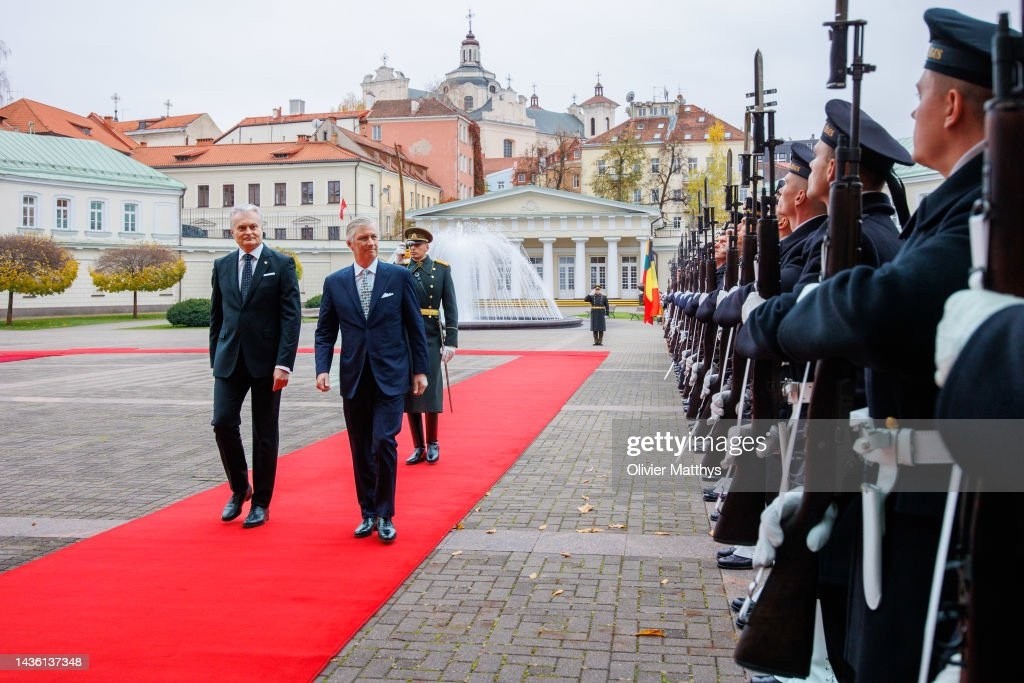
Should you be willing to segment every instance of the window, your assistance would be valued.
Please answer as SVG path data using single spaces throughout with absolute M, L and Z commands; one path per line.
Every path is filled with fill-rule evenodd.
M 521 183 L 525 183 L 525 173 L 519 173 L 517 176 L 517 182 Z
M 375 184 L 371 183 L 370 185 L 369 200 L 370 206 L 373 207 L 377 205 L 375 203 L 376 199 L 376 195 Z
M 474 101 L 472 96 L 464 96 L 464 110 L 468 111 L 472 111 L 473 107 Z
M 591 287 L 599 284 L 603 288 L 607 289 L 606 278 L 606 257 L 591 257 L 590 262 L 590 279 Z
M 621 259 L 621 288 L 625 290 L 638 288 L 638 257 L 634 256 L 623 256 Z
M 274 183 L 274 206 L 282 206 L 286 205 L 286 183 Z
M 92 231 L 102 231 L 104 228 L 103 220 L 104 216 L 104 202 L 97 200 L 90 200 L 90 210 L 89 229 Z
M 697 171 L 698 167 L 698 162 L 697 158 L 693 157 L 688 157 L 687 162 L 688 171 L 693 172 Z
M 339 204 L 341 198 L 340 181 L 337 180 L 327 181 L 327 204 Z
M 209 185 L 199 185 L 197 188 L 197 208 L 209 208 Z
M 596 122 L 594 118 L 590 118 L 590 136 L 594 136 L 595 134 Z
M 287 232 L 287 228 L 279 228 L 274 228 L 274 239 L 278 241 L 283 240 L 288 240 Z
M 642 201 L 642 191 L 639 189 L 633 189 L 633 202 L 638 203 Z
M 660 169 L 660 162 L 659 158 L 651 158 L 651 173 L 655 174 L 659 173 Z
M 248 186 L 248 202 L 253 205 L 258 206 L 260 205 L 260 184 L 256 183 L 250 183 Z
M 657 204 L 660 200 L 660 193 L 658 188 L 652 188 L 650 194 L 652 204 Z
M 313 182 L 310 181 L 301 183 L 301 204 L 307 205 L 314 203 L 314 197 Z
M 603 176 L 606 172 L 606 162 L 602 159 L 603 160 L 598 160 L 597 164 L 598 168 L 598 174 Z
M 682 201 L 683 198 L 681 189 L 672 189 L 672 201 Z
M 529 261 L 533 266 L 541 280 L 543 280 L 543 259 L 539 257 L 529 257 Z
M 677 229 L 681 228 L 681 217 L 679 216 L 675 216 L 672 220 L 672 227 Z
M 373 141 L 378 141 L 378 142 L 382 140 L 382 132 L 380 124 L 375 124 L 371 126 L 371 137 Z
M 222 207 L 227 208 L 234 207 L 235 203 L 234 184 L 224 184 L 222 190 Z
M 505 189 L 505 182 L 503 181 L 498 181 L 497 184 L 497 189 L 500 190 Z
M 59 230 L 68 230 L 70 223 L 69 219 L 70 215 L 70 204 L 71 200 L 67 198 L 57 198 L 56 203 L 55 228 Z
M 37 197 L 32 195 L 23 195 L 22 200 L 22 218 L 21 227 L 32 228 L 37 227 L 37 220 L 36 216 L 37 204 Z
M 638 130 L 644 130 L 645 126 L 645 124 L 643 123 L 637 123 L 636 128 Z
M 564 292 L 571 292 L 575 287 L 575 258 L 572 256 L 559 256 L 559 289 Z
M 138 214 L 139 206 L 135 203 L 124 203 L 123 224 L 122 228 L 124 232 L 137 232 L 138 222 Z
M 572 186 L 575 190 L 580 188 L 580 176 L 574 174 L 572 177 Z
M 509 139 L 505 139 L 503 142 L 503 154 L 504 158 L 511 158 L 513 155 L 513 140 Z

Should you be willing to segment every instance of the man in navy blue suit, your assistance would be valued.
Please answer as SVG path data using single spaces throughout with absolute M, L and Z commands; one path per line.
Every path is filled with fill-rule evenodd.
M 353 534 L 358 538 L 369 536 L 375 529 L 382 542 L 392 542 L 397 535 L 393 523 L 397 466 L 397 435 L 402 426 L 405 396 L 410 390 L 414 396 L 422 395 L 426 388 L 429 364 L 426 339 L 415 282 L 409 271 L 402 267 L 380 262 L 377 257 L 379 234 L 376 222 L 367 218 L 357 218 L 347 225 L 346 240 L 356 263 L 331 274 L 325 280 L 315 338 L 316 387 L 323 392 L 330 390 L 329 375 L 339 331 L 341 335 L 339 378 L 345 420 L 351 449 L 356 490 L 363 520 Z

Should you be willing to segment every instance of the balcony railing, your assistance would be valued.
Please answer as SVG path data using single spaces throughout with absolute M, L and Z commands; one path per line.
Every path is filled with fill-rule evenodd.
M 277 212 L 270 209 L 263 209 L 264 235 L 268 240 L 281 241 L 295 240 L 318 241 L 345 241 L 344 227 L 354 216 L 348 216 L 343 220 L 335 213 L 317 213 Z M 181 234 L 183 238 L 221 238 L 230 239 L 230 209 L 183 209 L 181 213 Z M 396 229 L 387 230 L 382 224 L 381 228 L 381 239 L 388 240 L 399 239 Z

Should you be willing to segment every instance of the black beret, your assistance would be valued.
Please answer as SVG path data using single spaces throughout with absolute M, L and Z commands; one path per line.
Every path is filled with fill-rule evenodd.
M 951 9 L 932 8 L 925 11 L 924 18 L 930 32 L 930 40 L 924 68 L 990 89 L 992 85 L 992 41 L 997 28 L 996 24 L 979 20 Z M 1011 35 L 1019 37 L 1019 32 L 1011 30 Z
M 911 166 L 913 161 L 907 149 L 891 136 L 881 125 L 876 122 L 862 109 L 860 113 L 860 130 L 861 162 L 865 167 L 882 174 L 888 173 L 894 163 Z M 831 147 L 836 148 L 839 134 L 850 135 L 852 105 L 844 100 L 832 99 L 826 105 L 826 120 L 820 139 Z
M 807 180 L 810 174 L 810 163 L 814 156 L 812 149 L 805 144 L 798 142 L 793 142 L 790 148 L 790 157 L 789 161 L 778 163 L 779 168 L 799 176 Z

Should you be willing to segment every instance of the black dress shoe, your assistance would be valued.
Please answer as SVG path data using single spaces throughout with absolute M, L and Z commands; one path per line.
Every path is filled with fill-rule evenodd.
M 718 500 L 719 496 L 718 492 L 713 491 L 709 493 L 703 493 L 703 500 L 706 502 L 715 502 Z
M 734 553 L 732 554 L 718 559 L 717 564 L 719 568 L 728 569 L 752 569 L 752 559 L 748 557 L 744 557 Z
M 439 446 L 438 442 L 428 443 L 426 450 L 426 459 L 428 463 L 432 464 L 436 463 L 439 459 Z
M 717 557 L 720 558 L 728 556 L 732 554 L 735 550 L 735 546 L 729 546 L 731 547 L 724 548 L 717 551 Z
M 243 528 L 252 528 L 265 524 L 269 519 L 269 509 L 255 504 L 251 508 L 249 513 L 242 524 Z
M 730 603 L 730 607 L 733 612 L 738 613 L 742 610 L 743 605 L 746 599 L 745 597 L 738 597 L 733 599 Z M 748 614 L 752 612 L 754 607 L 756 606 L 756 601 L 752 601 L 750 609 L 748 610 Z
M 780 679 L 772 675 L 755 675 L 750 678 L 750 683 L 781 683 Z
M 720 512 L 717 510 L 713 510 L 709 515 L 709 519 L 714 522 L 717 522 L 720 516 Z
M 405 462 L 408 465 L 414 465 L 424 461 L 425 459 L 425 450 L 423 447 L 417 446 L 412 453 Z
M 390 519 L 381 517 L 377 521 L 377 533 L 380 540 L 384 542 L 391 542 L 396 538 L 397 533 Z
M 355 538 L 362 538 L 370 535 L 373 531 L 376 525 L 376 518 L 372 516 L 363 517 L 362 523 L 355 529 L 354 534 Z
M 247 491 L 243 494 L 239 494 L 233 493 L 222 512 L 222 521 L 228 522 L 237 518 L 241 513 L 242 504 L 246 501 L 250 500 L 252 496 L 252 488 L 247 486 Z

